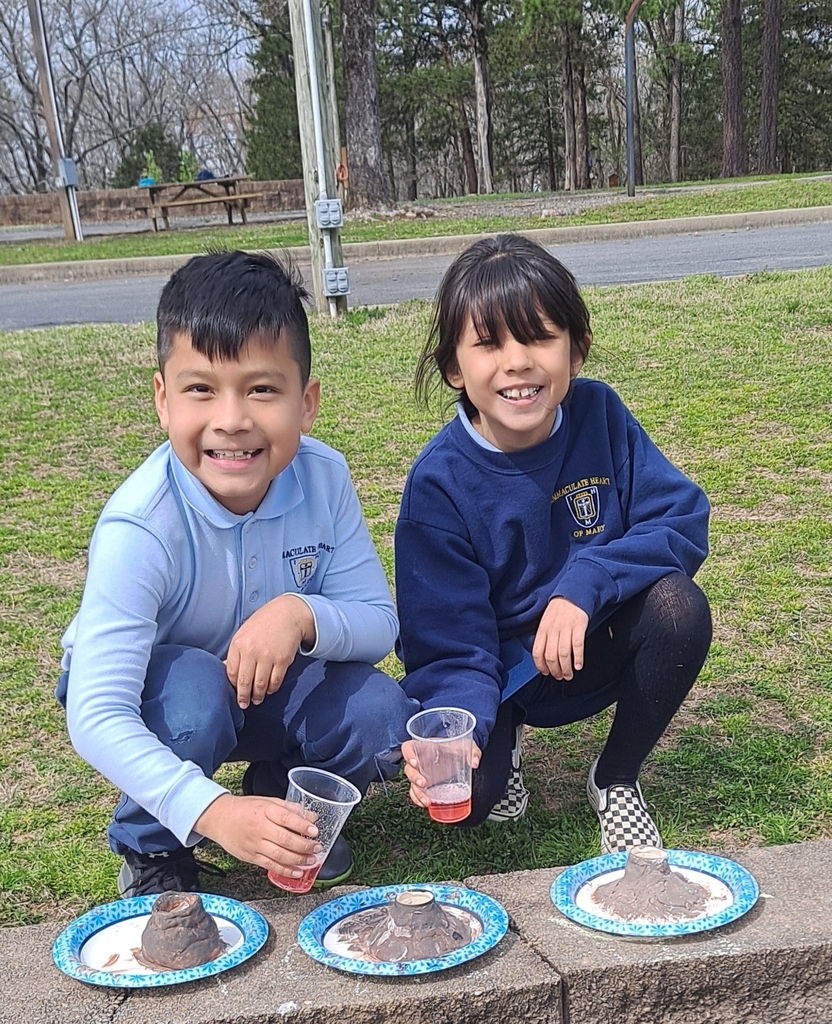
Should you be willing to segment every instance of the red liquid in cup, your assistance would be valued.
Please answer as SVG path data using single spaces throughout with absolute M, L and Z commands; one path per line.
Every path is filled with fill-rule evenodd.
M 313 885 L 322 866 L 322 862 L 304 869 L 300 878 L 282 876 L 270 870 L 267 875 L 269 881 L 276 886 L 293 893 L 307 893 Z
M 469 816 L 471 812 L 472 800 L 470 787 L 456 783 L 448 783 L 430 787 L 426 791 L 427 795 L 431 802 L 428 811 L 430 818 L 440 823 L 453 823 L 463 820 Z

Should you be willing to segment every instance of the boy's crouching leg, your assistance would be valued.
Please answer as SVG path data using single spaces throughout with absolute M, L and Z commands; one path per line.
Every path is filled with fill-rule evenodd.
M 147 728 L 182 760 L 196 763 L 209 778 L 235 747 L 237 731 L 243 726 L 243 712 L 237 705 L 223 663 L 215 656 L 203 650 L 177 645 L 162 645 L 154 649 L 149 663 L 141 705 L 141 716 Z M 128 849 L 144 853 L 158 853 L 178 848 L 179 842 L 173 835 L 129 797 L 123 794 L 108 832 L 111 849 L 122 854 Z
M 271 763 L 262 765 L 262 771 L 277 778 L 293 767 L 303 765 L 323 768 L 349 780 L 364 793 L 371 782 L 393 778 L 401 768 L 400 746 L 407 738 L 406 722 L 419 708 L 418 702 L 408 697 L 394 680 L 371 665 L 357 662 L 325 662 L 299 656 L 278 691 L 257 708 L 249 707 L 238 749 L 231 756 L 236 759 Z

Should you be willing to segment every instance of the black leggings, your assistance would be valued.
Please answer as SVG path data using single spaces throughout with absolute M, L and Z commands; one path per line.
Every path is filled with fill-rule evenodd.
M 538 675 L 502 704 L 478 768 L 473 774 L 473 812 L 462 824 L 465 828 L 481 824 L 502 796 L 506 787 L 517 726 L 523 723 L 548 729 L 586 717 L 587 713 L 568 716 L 568 697 L 598 697 L 599 703 L 590 714 L 616 703 L 615 717 L 596 770 L 596 782 L 601 789 L 616 782 L 635 783 L 644 760 L 664 732 L 692 686 L 704 662 L 713 635 L 708 601 L 695 583 L 682 573 L 671 574 L 627 601 L 586 637 L 584 667 L 569 681 Z

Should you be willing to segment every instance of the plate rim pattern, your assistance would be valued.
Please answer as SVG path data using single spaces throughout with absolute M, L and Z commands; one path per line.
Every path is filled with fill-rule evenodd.
M 233 924 L 242 932 L 243 942 L 238 948 L 200 966 L 173 971 L 162 971 L 151 974 L 132 974 L 93 968 L 83 963 L 80 957 L 81 948 L 93 935 L 118 922 L 149 914 L 158 894 L 126 898 L 98 906 L 83 914 L 64 929 L 53 944 L 52 956 L 55 966 L 65 974 L 85 983 L 113 988 L 154 988 L 184 983 L 212 976 L 232 969 L 251 957 L 264 945 L 269 933 L 269 926 L 264 916 L 246 904 L 228 897 L 215 894 L 199 893 L 206 911 Z
M 641 924 L 611 920 L 588 912 L 577 906 L 574 899 L 582 886 L 593 879 L 624 867 L 629 851 L 607 854 L 581 862 L 565 869 L 552 883 L 550 897 L 556 908 L 570 920 L 592 929 L 620 936 L 655 938 L 688 935 L 721 927 L 738 919 L 753 907 L 759 896 L 759 884 L 748 870 L 729 858 L 697 851 L 671 849 L 666 851 L 671 866 L 692 869 L 711 876 L 727 886 L 734 898 L 731 905 L 718 912 L 693 920 L 647 924 Z
M 299 926 L 297 936 L 300 947 L 310 957 L 327 966 L 350 973 L 386 977 L 410 976 L 448 969 L 469 961 L 491 950 L 501 940 L 508 930 L 508 913 L 500 903 L 491 897 L 462 885 L 442 885 L 431 883 L 406 883 L 360 890 L 324 903 L 306 916 Z M 424 890 L 432 892 L 437 901 L 462 907 L 472 912 L 483 922 L 483 934 L 473 942 L 444 956 L 403 962 L 389 962 L 375 963 L 334 953 L 326 949 L 323 943 L 324 934 L 337 922 L 358 911 L 379 905 L 398 893 L 411 890 Z

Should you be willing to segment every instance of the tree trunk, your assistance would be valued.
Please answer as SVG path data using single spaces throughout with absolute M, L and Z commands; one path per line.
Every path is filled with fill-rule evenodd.
M 573 51 L 572 65 L 573 79 L 572 91 L 575 108 L 575 189 L 587 189 L 591 187 L 589 164 L 589 135 L 583 50 L 580 38 L 580 26 L 572 39 Z
M 557 187 L 557 178 L 553 123 L 554 117 L 552 87 L 552 80 L 547 77 L 546 84 L 545 136 L 546 146 L 546 163 L 549 181 L 549 191 L 555 191 Z
M 781 0 L 765 0 L 763 42 L 759 142 L 758 169 L 760 173 L 776 173 L 777 127 L 781 20 Z
M 380 206 L 390 200 L 389 187 L 383 164 L 375 56 L 376 23 L 375 0 L 341 0 L 342 55 L 346 120 L 346 135 L 351 201 L 358 207 Z
M 743 127 L 742 90 L 741 7 L 741 0 L 724 0 L 722 12 L 722 109 L 723 131 L 723 154 L 722 177 L 733 177 L 742 175 L 745 169 Z
M 671 182 L 678 182 L 680 178 L 682 90 L 682 71 L 681 48 L 684 41 L 685 13 L 684 3 L 679 3 L 674 10 L 673 53 L 671 66 L 669 146 L 669 172 Z
M 490 99 L 487 37 L 483 18 L 484 10 L 484 0 L 472 0 L 468 14 L 472 33 L 475 93 L 479 162 L 479 194 L 489 194 L 493 192 L 493 131 Z
M 407 152 L 407 199 L 411 201 L 416 200 L 418 193 L 418 185 L 415 117 L 411 111 L 407 116 L 406 134 Z
M 634 73 L 633 80 L 634 103 L 633 106 L 633 120 L 635 177 L 634 185 L 641 186 L 644 184 L 644 170 L 640 123 L 640 106 L 638 80 L 638 75 Z
M 468 119 L 463 102 L 460 100 L 453 105 L 457 122 L 464 163 L 467 194 L 478 194 L 478 179 L 476 159 Z
M 561 26 L 561 67 L 562 101 L 564 128 L 564 190 L 569 191 L 574 190 L 576 186 L 575 118 L 574 117 L 575 103 L 573 91 L 573 79 L 570 42 L 568 26 Z

